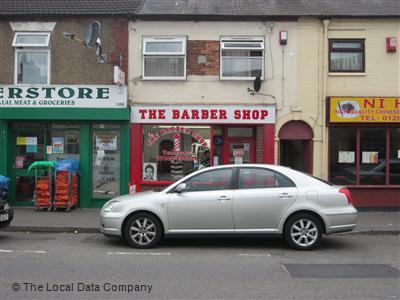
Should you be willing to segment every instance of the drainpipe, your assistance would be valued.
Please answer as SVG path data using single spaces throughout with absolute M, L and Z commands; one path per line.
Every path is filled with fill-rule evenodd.
M 328 69 L 327 71 L 328 55 L 328 28 L 330 20 L 326 19 L 322 21 L 324 28 L 324 32 L 323 39 L 324 37 L 323 58 L 323 70 L 322 103 L 322 118 L 323 122 L 322 127 L 323 132 L 322 133 L 322 177 L 326 180 L 328 176 L 328 170 L 327 166 L 328 166 L 327 158 L 328 154 L 327 139 L 326 114 L 326 107 L 327 87 Z

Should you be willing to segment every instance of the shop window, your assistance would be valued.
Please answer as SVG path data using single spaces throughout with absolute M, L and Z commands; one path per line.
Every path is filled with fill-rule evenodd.
M 361 158 L 360 165 L 360 184 L 365 185 L 385 185 L 386 159 L 386 129 L 382 128 L 367 128 L 361 128 L 360 131 L 360 149 L 361 153 L 360 158 Z
M 25 128 L 34 129 L 42 129 L 46 126 L 45 125 L 44 123 L 37 122 L 33 122 L 25 121 L 23 122 L 11 122 L 11 128 L 16 129 L 27 129 Z
M 12 44 L 15 49 L 15 84 L 50 84 L 50 51 L 49 47 L 50 43 L 50 33 L 31 32 L 27 33 L 17 32 L 14 37 L 13 44 Z
M 74 129 L 79 129 L 81 125 L 72 123 L 66 122 L 63 123 L 55 123 L 49 124 L 49 126 L 47 127 L 54 129 L 67 129 L 65 128 Z
M 253 137 L 254 133 L 253 132 L 253 128 L 251 127 L 228 127 L 227 130 L 227 136 L 230 137 Z
M 15 176 L 16 202 L 25 201 L 30 201 L 33 199 L 34 185 L 35 180 L 34 177 L 34 172 L 28 173 L 27 170 L 32 163 L 45 160 L 45 138 L 43 128 L 41 128 L 42 130 L 37 129 L 25 130 L 17 130 L 15 133 L 15 160 L 13 165 L 15 170 L 16 178 Z
M 44 135 L 43 131 L 35 130 L 26 130 L 22 131 L 18 131 L 16 134 L 16 146 L 15 169 L 28 169 L 31 164 L 36 161 L 40 161 L 45 160 L 45 142 Z
M 80 132 L 78 131 L 52 131 L 47 132 L 48 136 L 47 141 L 46 154 L 47 152 L 47 160 L 51 160 L 55 161 L 67 159 L 75 159 L 80 160 L 79 151 L 80 142 L 79 140 L 80 136 Z
M 335 184 L 344 185 L 350 185 L 354 184 L 365 185 L 400 185 L 400 128 L 360 128 L 338 127 L 330 129 L 330 181 Z M 357 168 L 357 159 L 359 163 L 359 168 Z M 359 153 L 355 154 L 358 147 Z M 389 156 L 389 161 L 386 160 Z
M 264 78 L 264 39 L 260 37 L 251 38 L 239 37 L 222 37 L 220 42 L 221 56 L 220 64 L 221 74 L 221 79 L 228 79 L 251 80 L 255 79 L 257 77 Z
M 92 180 L 93 198 L 104 199 L 112 198 L 120 194 L 120 130 L 98 130 L 93 130 L 93 144 L 92 167 Z
M 181 80 L 186 78 L 186 37 L 145 37 L 143 40 L 143 79 L 152 79 L 171 80 L 176 79 Z
M 252 154 L 251 153 L 253 150 L 250 142 L 238 142 L 230 141 L 228 142 L 227 142 L 229 146 L 229 163 L 231 164 L 235 164 L 252 163 L 251 158 Z
M 93 127 L 95 129 L 119 129 L 120 127 L 120 125 L 119 124 L 111 123 L 106 123 L 104 124 L 94 124 Z
M 394 128 L 390 129 L 390 158 L 389 169 L 390 173 L 389 174 L 389 181 L 391 185 L 400 185 L 400 128 Z
M 365 72 L 365 53 L 364 40 L 360 39 L 349 40 L 343 39 L 329 39 L 329 72 Z
M 356 147 L 357 143 L 356 134 L 356 128 L 346 128 L 345 130 L 342 128 L 331 128 L 330 133 L 330 179 L 332 183 L 340 185 L 356 185 Z
M 154 181 L 175 181 L 192 172 L 203 167 L 210 165 L 210 126 L 191 126 L 169 125 L 147 125 L 143 127 L 143 155 L 142 180 L 149 182 Z

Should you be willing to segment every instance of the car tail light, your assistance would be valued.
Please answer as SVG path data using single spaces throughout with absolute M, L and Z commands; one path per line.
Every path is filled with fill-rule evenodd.
M 348 204 L 353 204 L 353 200 L 350 192 L 347 188 L 342 188 L 338 191 L 341 193 L 345 194 L 347 198 L 348 202 Z

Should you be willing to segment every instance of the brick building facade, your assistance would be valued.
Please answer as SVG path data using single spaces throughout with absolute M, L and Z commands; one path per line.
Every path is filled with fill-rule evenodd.
M 89 207 L 101 207 L 108 199 L 127 192 L 129 177 L 129 112 L 126 82 L 114 83 L 115 66 L 128 75 L 128 27 L 129 15 L 139 3 L 134 1 L 114 1 L 110 3 L 90 1 L 71 2 L 67 1 L 58 1 L 50 6 L 47 1 L 35 1 L 34 8 L 26 1 L 3 1 L 0 11 L 0 64 L 3 71 L 0 75 L 0 133 L 0 173 L 11 179 L 8 199 L 12 205 L 33 205 L 35 182 L 35 173 L 27 171 L 31 164 L 36 161 L 75 159 L 79 160 L 79 206 L 84 208 Z M 99 39 L 95 44 L 86 47 L 82 41 L 88 37 L 87 31 L 94 22 L 100 26 Z M 71 33 L 76 40 L 70 39 Z

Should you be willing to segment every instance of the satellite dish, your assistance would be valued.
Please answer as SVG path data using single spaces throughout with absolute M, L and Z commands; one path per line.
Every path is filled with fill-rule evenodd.
M 255 92 L 259 92 L 259 91 L 261 87 L 261 80 L 259 76 L 257 76 L 254 81 L 254 90 Z
M 100 33 L 101 25 L 99 21 L 94 21 L 86 28 L 85 33 L 85 38 L 83 39 L 77 38 L 74 33 L 64 32 L 63 33 L 64 37 L 75 41 L 82 45 L 83 45 L 88 48 L 92 48 L 94 47 L 96 48 L 96 52 L 97 60 L 99 63 L 107 63 L 107 54 L 103 53 L 101 40 L 99 37 Z
M 85 40 L 84 42 L 87 47 L 90 48 L 94 47 L 99 38 L 101 26 L 99 21 L 93 21 L 92 23 L 87 26 L 85 33 Z

